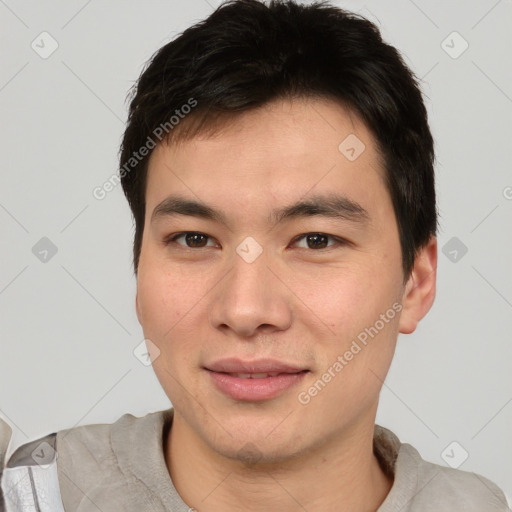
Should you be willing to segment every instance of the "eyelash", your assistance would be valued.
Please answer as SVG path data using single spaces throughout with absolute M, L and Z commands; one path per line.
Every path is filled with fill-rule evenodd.
M 319 235 L 330 239 L 336 241 L 338 246 L 348 245 L 350 243 L 346 240 L 326 233 L 320 232 L 310 232 L 299 235 L 293 239 L 292 243 L 295 243 L 303 239 L 309 235 Z M 181 232 L 169 236 L 164 239 L 164 245 L 168 246 L 176 242 L 177 239 L 188 234 L 199 235 L 205 236 L 210 240 L 213 238 L 208 235 L 201 232 L 189 231 Z M 318 249 L 313 249 L 306 247 L 300 249 L 307 249 L 311 251 L 319 252 L 331 249 L 337 245 L 335 244 L 333 245 Z M 192 250 L 197 250 L 206 248 L 211 246 L 200 247 L 196 248 L 193 247 L 183 246 L 181 244 L 177 244 L 185 249 Z

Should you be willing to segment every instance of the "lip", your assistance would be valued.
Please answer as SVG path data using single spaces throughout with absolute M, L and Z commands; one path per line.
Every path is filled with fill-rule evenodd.
M 287 363 L 273 359 L 259 359 L 250 361 L 246 361 L 236 358 L 227 358 L 205 365 L 206 369 L 214 372 L 227 373 L 286 373 L 291 374 L 303 371 L 308 369 L 299 365 Z
M 301 381 L 309 370 L 296 365 L 270 359 L 262 359 L 250 361 L 244 361 L 234 358 L 218 360 L 205 367 L 216 388 L 224 394 L 235 400 L 252 402 L 270 400 L 296 385 Z M 275 373 L 279 375 L 256 378 L 244 378 L 232 374 L 260 374 L 263 373 Z

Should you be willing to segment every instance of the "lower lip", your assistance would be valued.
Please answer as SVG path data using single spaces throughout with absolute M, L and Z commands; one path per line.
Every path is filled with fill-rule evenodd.
M 208 370 L 214 383 L 219 390 L 230 397 L 236 400 L 249 401 L 264 401 L 275 397 L 281 393 L 299 383 L 307 372 L 303 371 L 298 373 L 288 374 L 284 373 L 276 376 L 256 379 L 248 378 L 240 378 L 224 373 L 216 372 Z

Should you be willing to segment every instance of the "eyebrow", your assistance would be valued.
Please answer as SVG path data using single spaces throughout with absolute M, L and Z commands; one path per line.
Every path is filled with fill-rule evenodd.
M 269 223 L 281 223 L 286 220 L 315 216 L 320 216 L 339 219 L 359 223 L 367 223 L 370 219 L 368 211 L 358 203 L 342 195 L 332 193 L 323 195 L 315 195 L 306 200 L 300 200 L 294 204 L 273 210 L 267 219 Z M 151 224 L 160 218 L 178 215 L 191 216 L 214 221 L 228 225 L 227 218 L 224 212 L 213 207 L 188 198 L 172 195 L 165 199 L 154 208 L 151 218 Z

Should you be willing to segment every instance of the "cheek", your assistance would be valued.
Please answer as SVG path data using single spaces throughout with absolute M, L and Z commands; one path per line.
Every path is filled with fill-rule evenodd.
M 204 324 L 205 318 L 198 319 L 198 315 L 204 315 L 204 304 L 200 299 L 204 298 L 205 290 L 204 274 L 188 277 L 183 276 L 179 270 L 163 269 L 158 265 L 151 266 L 145 265 L 140 268 L 137 286 L 138 303 L 141 314 L 141 322 L 145 337 L 150 339 L 159 349 L 162 357 L 158 357 L 153 364 L 156 373 L 160 373 L 159 377 L 165 378 L 165 370 L 172 371 L 173 375 L 181 369 L 187 368 L 192 355 L 198 350 L 197 344 L 201 338 L 198 326 Z
M 396 278 L 391 267 L 388 272 L 372 271 L 372 266 L 365 265 L 357 269 L 354 265 L 349 272 L 331 272 L 328 290 L 320 294 L 318 287 L 309 289 L 309 296 L 314 303 L 311 309 L 322 320 L 325 336 L 317 336 L 318 346 L 317 353 L 321 369 L 327 369 L 333 365 L 339 356 L 343 356 L 343 379 L 337 380 L 339 387 L 335 392 L 336 384 L 332 389 L 333 393 L 346 392 L 349 388 L 356 396 L 373 395 L 379 389 L 391 362 L 398 332 L 398 322 L 400 305 L 397 301 Z M 329 331 L 325 331 L 325 326 L 329 326 Z M 317 286 L 322 281 L 317 279 Z
M 321 320 L 338 335 L 344 338 L 373 323 L 378 319 L 379 315 L 391 307 L 397 294 L 394 290 L 396 286 L 390 273 L 374 270 L 368 265 L 354 265 L 349 269 L 326 270 L 324 275 L 319 275 L 313 280 L 308 280 L 302 284 L 301 296 L 308 298 L 304 301 Z
M 195 334 L 192 324 L 194 323 L 193 316 L 195 310 L 192 306 L 198 301 L 184 291 L 182 280 L 174 274 L 146 267 L 140 267 L 137 286 L 138 301 L 142 319 L 141 323 L 145 338 L 149 339 L 158 347 L 159 355 L 152 362 L 153 370 L 162 387 L 173 404 L 178 406 L 184 398 L 183 387 L 187 381 L 186 372 L 192 365 L 192 357 L 196 351 L 192 346 L 198 338 Z
M 178 324 L 193 307 L 194 303 L 199 299 L 195 298 L 199 291 L 200 283 L 183 277 L 178 270 L 169 269 L 158 263 L 152 265 L 145 262 L 139 268 L 139 273 L 137 283 L 137 292 L 139 308 L 142 318 L 143 327 L 157 335 L 160 340 L 168 331 Z

